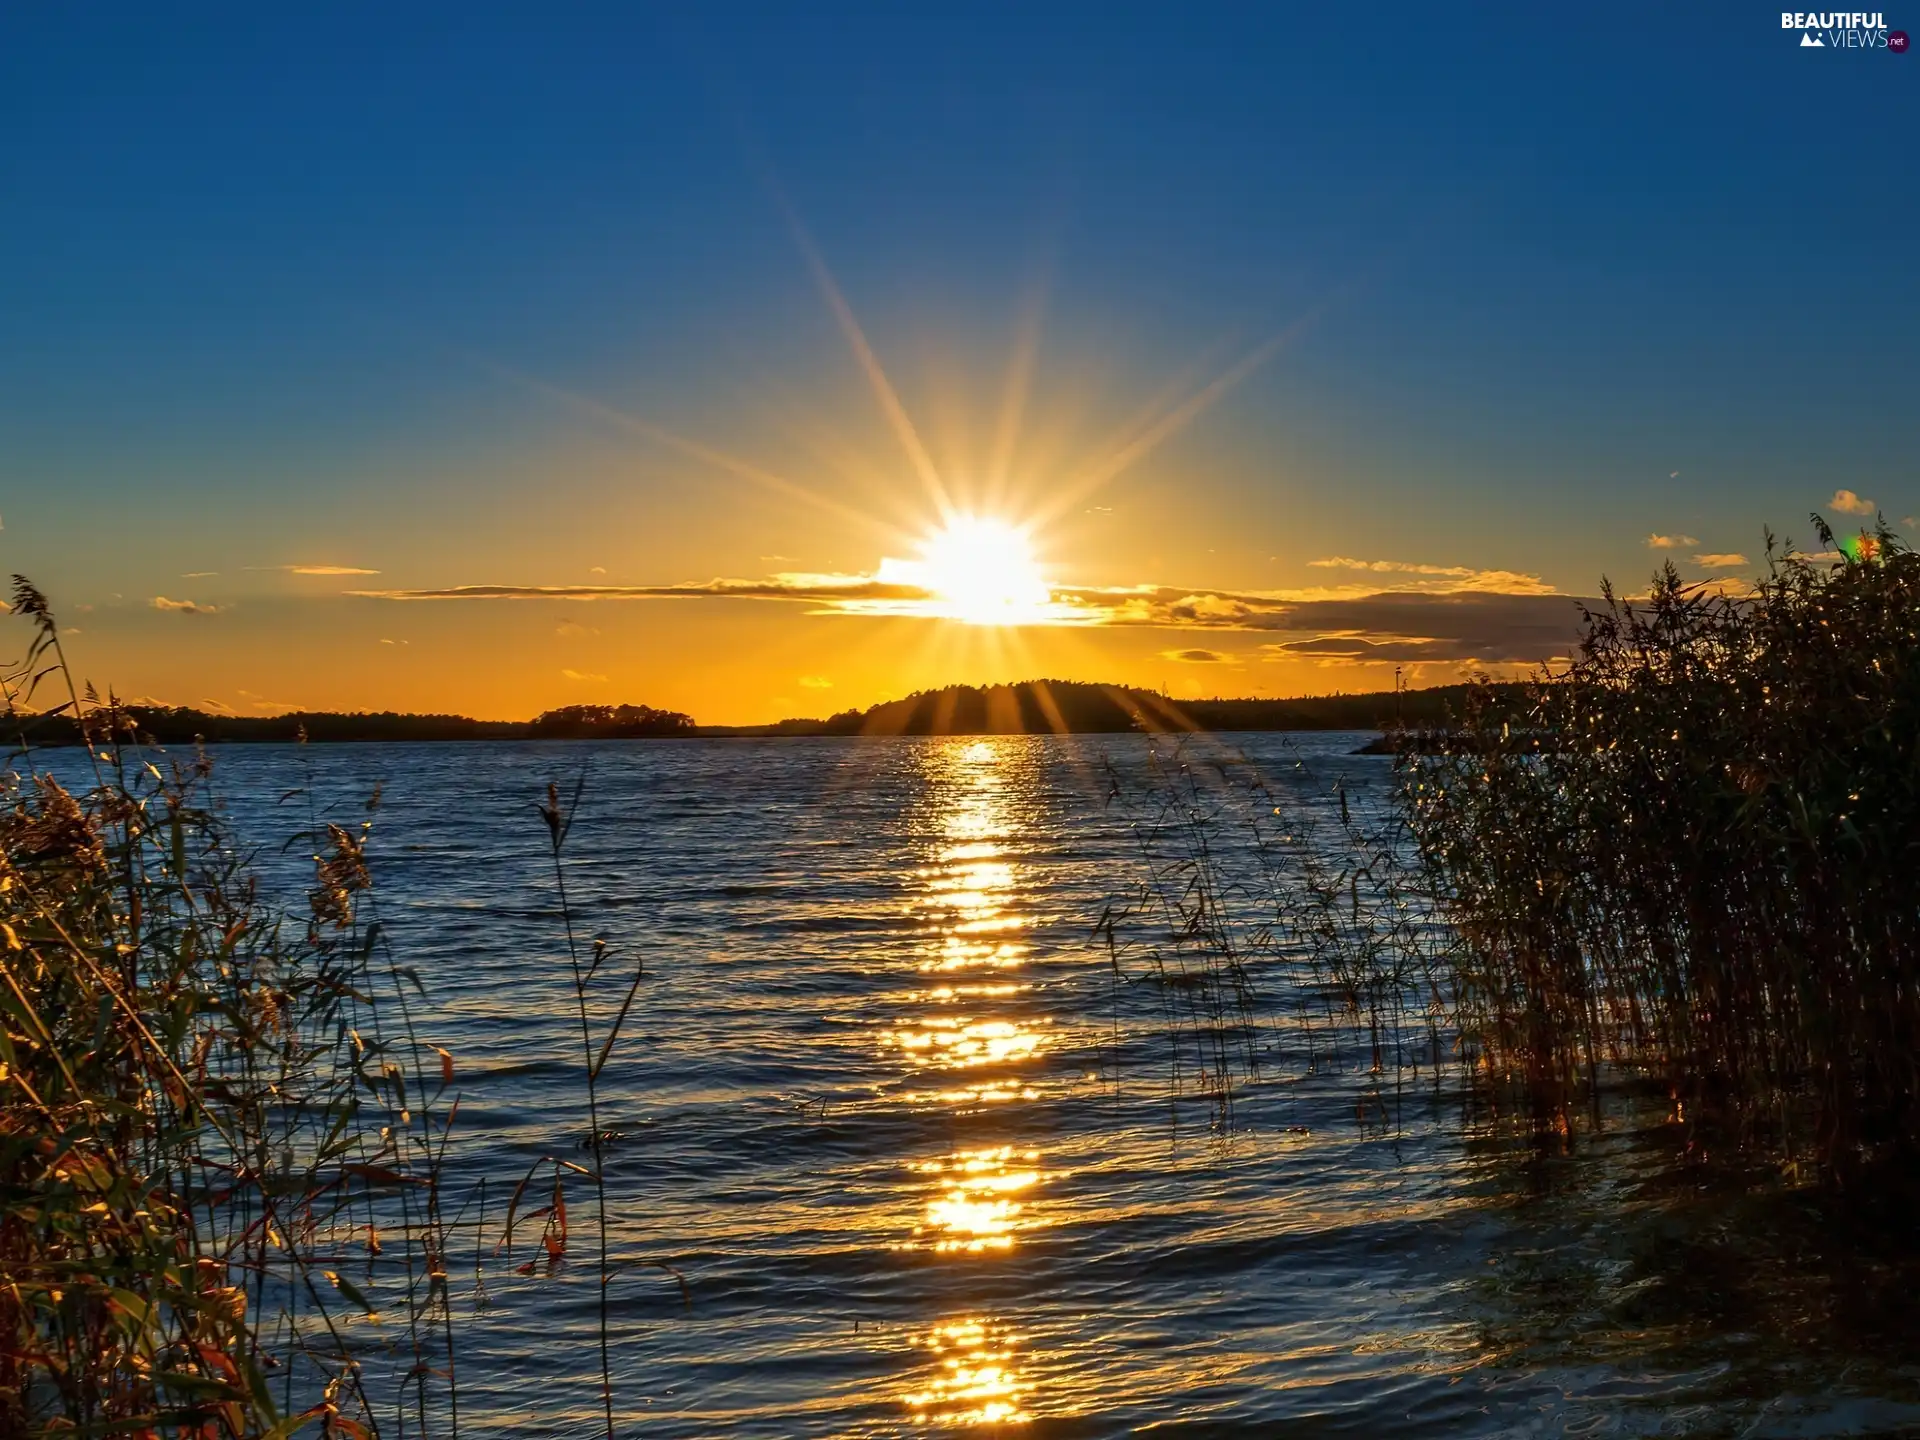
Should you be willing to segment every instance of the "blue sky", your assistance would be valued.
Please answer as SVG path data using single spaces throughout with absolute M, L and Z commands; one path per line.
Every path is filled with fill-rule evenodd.
M 0 548 L 87 617 L 101 667 L 168 698 L 455 705 L 512 712 L 594 682 L 729 718 L 775 712 L 794 680 L 765 676 L 767 651 L 806 650 L 809 672 L 836 664 L 862 622 L 741 601 L 611 607 L 591 669 L 551 663 L 553 621 L 471 604 L 429 622 L 408 686 L 357 658 L 393 630 L 392 607 L 269 566 L 377 569 L 385 586 L 660 584 L 790 569 L 860 575 L 933 515 L 803 256 L 795 226 L 811 239 L 956 491 L 993 429 L 1024 320 L 1040 337 L 1024 419 L 1036 442 L 1014 508 L 1042 506 L 1054 472 L 1169 387 L 1198 387 L 1274 335 L 1290 335 L 1274 355 L 1036 542 L 1060 581 L 1280 592 L 1326 582 L 1328 556 L 1527 574 L 1570 594 L 1647 572 L 1649 532 L 1696 536 L 1702 552 L 1757 555 L 1763 523 L 1806 538 L 1805 514 L 1845 488 L 1904 518 L 1920 508 L 1912 407 L 1920 382 L 1914 167 L 1920 60 L 1881 51 L 1805 51 L 1760 7 L 559 7 L 239 7 L 15 6 L 0 17 Z M 751 461 L 828 504 L 764 488 L 626 428 L 608 410 Z M 455 683 L 490 645 L 526 669 L 530 700 Z M 934 662 L 867 657 L 834 698 L 875 698 Z M 1225 690 L 1315 688 L 1314 676 L 1241 658 Z M 1128 669 L 1158 653 L 1141 637 L 1105 652 L 1033 658 Z M 201 617 L 152 609 L 192 589 Z

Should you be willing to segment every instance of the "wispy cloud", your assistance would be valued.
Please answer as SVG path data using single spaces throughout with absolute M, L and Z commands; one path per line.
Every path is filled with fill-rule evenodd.
M 1456 577 L 1468 576 L 1476 572 L 1468 567 L 1446 566 L 1385 560 L 1364 560 L 1350 557 L 1334 556 L 1320 558 L 1307 562 L 1313 567 Z
M 1751 563 L 1746 555 L 1734 552 L 1722 553 L 1697 553 L 1691 557 L 1694 564 L 1707 568 L 1732 568 L 1745 566 Z
M 381 574 L 380 570 L 358 567 L 321 564 L 284 564 L 282 565 L 254 566 L 244 567 L 250 571 L 269 571 L 308 576 L 364 576 Z
M 609 678 L 604 674 L 577 671 L 570 668 L 562 668 L 560 672 L 563 678 L 575 682 L 604 683 Z
M 194 572 L 184 572 L 180 578 L 208 578 L 216 576 L 220 572 L 208 571 L 196 571 Z
M 1401 582 L 1390 588 L 1362 585 L 1314 589 L 1251 591 L 1159 585 L 1109 586 L 1056 585 L 1033 623 L 1054 626 L 1253 632 L 1269 637 L 1269 658 L 1284 654 L 1360 660 L 1461 660 L 1530 663 L 1567 655 L 1580 635 L 1580 602 L 1526 573 L 1434 566 L 1386 571 Z M 644 586 L 467 585 L 433 589 L 351 591 L 356 596 L 390 602 L 582 602 L 727 600 L 800 603 L 817 615 L 940 618 L 946 601 L 927 589 L 864 575 L 781 574 L 761 579 L 727 579 Z M 1186 663 L 1221 663 L 1234 657 L 1198 647 L 1165 653 Z
M 1520 594 L 1550 594 L 1556 591 L 1537 575 L 1519 572 L 1390 560 L 1370 560 L 1335 555 L 1314 560 L 1308 563 L 1315 568 L 1341 569 L 1378 574 L 1392 574 L 1419 577 L 1416 588 L 1447 592 L 1460 591 L 1485 591 Z
M 187 600 L 175 600 L 162 595 L 153 597 L 148 603 L 153 608 L 160 611 L 192 615 L 218 614 L 223 607 Z
M 925 587 L 886 582 L 867 575 L 780 574 L 762 579 L 728 579 L 641 586 L 609 586 L 468 585 L 431 589 L 355 590 L 346 593 L 357 597 L 402 601 L 489 600 L 536 600 L 599 601 L 712 598 L 845 602 L 880 601 L 923 601 L 932 597 Z
M 1203 648 L 1169 650 L 1160 652 L 1160 657 L 1174 662 L 1207 664 L 1212 663 L 1237 663 L 1237 657 L 1229 653 Z
M 798 684 L 805 688 L 815 690 L 823 690 L 833 688 L 834 682 L 828 677 L 820 675 L 806 675 L 798 678 Z
M 1695 537 L 1683 534 L 1664 534 L 1654 533 L 1647 536 L 1645 544 L 1650 548 L 1662 550 L 1679 549 L 1688 549 L 1698 545 L 1700 541 Z
M 1875 501 L 1861 497 L 1850 489 L 1837 489 L 1828 503 L 1830 508 L 1844 513 L 1856 515 L 1872 515 L 1878 510 Z

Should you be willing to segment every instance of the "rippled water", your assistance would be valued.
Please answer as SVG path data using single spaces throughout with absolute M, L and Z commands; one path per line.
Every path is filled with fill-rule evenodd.
M 566 877 L 581 928 L 646 969 L 632 1030 L 606 1071 L 602 1124 L 625 1134 L 607 1153 L 615 1251 L 667 1261 L 686 1277 L 690 1306 L 664 1272 L 628 1270 L 613 1281 L 615 1381 L 623 1429 L 653 1435 L 885 1435 L 968 1425 L 1035 1434 L 1462 1435 L 1593 1433 L 1822 1434 L 1920 1424 L 1904 1293 L 1867 1260 L 1844 1294 L 1832 1261 L 1791 1236 L 1747 1265 L 1734 1204 L 1670 1179 L 1676 1147 L 1658 1124 L 1621 1123 L 1568 1158 L 1534 1158 L 1470 1115 L 1457 1091 L 1411 1087 L 1387 1125 L 1356 1120 L 1363 1069 L 1307 1065 L 1280 1033 L 1224 1129 L 1170 1098 L 1153 987 L 1112 968 L 1090 932 L 1107 901 L 1140 878 L 1138 852 L 1100 761 L 1137 766 L 1145 741 L 1124 737 L 223 748 L 215 778 L 243 833 L 268 847 L 304 822 L 273 798 L 302 785 L 351 814 L 376 781 L 385 786 L 372 849 L 382 915 L 430 988 L 422 1032 L 457 1057 L 460 1166 L 513 1181 L 537 1155 L 574 1148 L 588 1128 L 545 830 L 533 806 L 549 780 L 586 779 Z M 488 1306 L 461 1313 L 462 1420 L 472 1433 L 587 1433 L 598 1423 L 593 1281 L 585 1267 L 528 1277 L 487 1255 Z M 1349 754 L 1361 736 L 1234 737 L 1231 748 L 1283 786 L 1379 795 L 1389 762 Z

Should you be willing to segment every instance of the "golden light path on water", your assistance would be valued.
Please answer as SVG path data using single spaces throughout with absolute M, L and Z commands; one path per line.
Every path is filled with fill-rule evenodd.
M 1009 858 L 1008 841 L 1019 826 L 1008 750 L 989 741 L 948 741 L 927 747 L 929 863 L 919 873 L 924 886 L 917 902 L 929 939 L 920 968 L 939 983 L 913 997 L 916 1009 L 887 1036 L 900 1061 L 926 1076 L 928 1087 L 913 1098 L 958 1114 L 1037 1098 L 1027 1068 L 1049 1045 L 1046 1024 L 1012 1008 L 1029 986 L 1018 978 L 1027 956 L 1019 867 Z M 923 1186 L 923 1213 L 905 1244 L 931 1252 L 938 1262 L 961 1265 L 1010 1260 L 1026 1232 L 1041 1222 L 1033 1199 L 1047 1179 L 1038 1150 L 1002 1142 L 915 1159 L 908 1164 Z M 915 1422 L 942 1426 L 1007 1425 L 1029 1419 L 1029 1394 L 1020 1369 L 1019 1338 L 1002 1319 L 975 1312 L 947 1316 L 916 1340 L 917 1366 L 901 1399 Z

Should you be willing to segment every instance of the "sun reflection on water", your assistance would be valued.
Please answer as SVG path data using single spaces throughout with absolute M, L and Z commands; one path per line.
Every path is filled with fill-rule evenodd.
M 936 1234 L 932 1247 L 936 1252 L 957 1251 L 971 1253 L 1012 1248 L 1016 1231 L 1032 1223 L 1024 1218 L 1025 1204 L 1015 1197 L 1036 1185 L 1042 1176 L 1032 1164 L 1040 1158 L 1037 1151 L 1016 1152 L 1010 1145 L 1001 1148 L 958 1152 L 947 1159 L 922 1163 L 914 1169 L 934 1177 L 942 1188 L 938 1197 L 926 1203 L 926 1223 L 915 1232 Z
M 991 1319 L 970 1317 L 941 1324 L 918 1342 L 931 1352 L 934 1373 L 904 1399 L 918 1422 L 958 1426 L 1021 1423 L 1031 1418 L 1022 1406 L 1022 1382 L 1013 1362 L 1016 1337 Z
M 911 994 L 907 1013 L 883 1033 L 882 1043 L 915 1071 L 952 1076 L 948 1088 L 912 1092 L 909 1100 L 975 1127 L 974 1144 L 908 1164 L 920 1197 L 919 1219 L 903 1246 L 973 1265 L 1012 1259 L 1023 1237 L 1041 1223 L 1034 1200 L 1047 1178 L 1039 1152 L 1012 1141 L 1020 1103 L 1040 1098 L 1032 1071 L 1048 1052 L 1051 1017 L 1034 1014 L 1034 986 L 1007 978 L 1030 960 L 1022 862 L 1016 846 L 1032 784 L 1017 758 L 1026 752 L 1015 743 L 975 740 L 931 744 L 925 752 L 927 862 L 916 874 L 920 889 L 915 908 L 925 928 L 921 970 L 939 975 L 939 982 Z M 1003 1320 L 977 1311 L 939 1324 L 918 1342 L 930 1353 L 902 1399 L 915 1422 L 945 1426 L 1007 1425 L 1028 1420 L 1027 1385 L 1014 1365 L 1015 1338 Z
M 893 1032 L 892 1042 L 922 1065 L 959 1068 L 1024 1060 L 1035 1054 L 1044 1045 L 1042 1031 L 1011 1021 L 977 1019 L 966 1016 L 932 1016 Z

